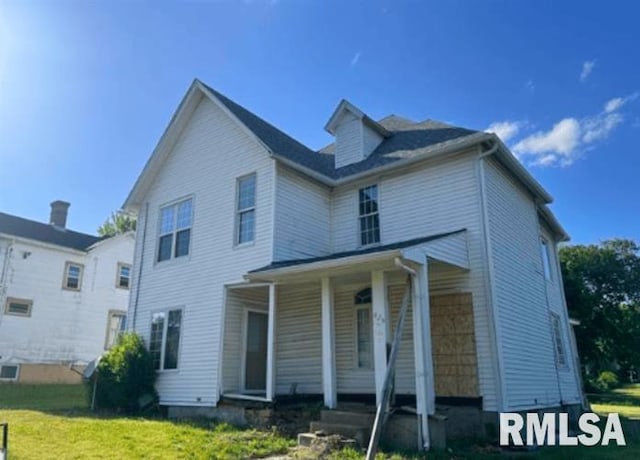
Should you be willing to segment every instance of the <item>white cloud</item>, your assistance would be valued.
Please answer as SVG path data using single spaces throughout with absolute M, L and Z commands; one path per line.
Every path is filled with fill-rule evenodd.
M 558 122 L 550 129 L 546 131 L 539 131 L 520 140 L 513 148 L 513 152 L 522 159 L 529 159 L 531 164 L 546 166 L 556 165 L 567 166 L 574 162 L 582 153 L 590 148 L 590 144 L 608 138 L 616 128 L 625 120 L 620 110 L 624 105 L 640 96 L 639 91 L 627 96 L 610 99 L 604 106 L 603 110 L 598 114 L 580 119 L 569 117 L 563 119 Z
M 514 137 L 519 131 L 522 125 L 522 123 L 518 121 L 502 121 L 493 123 L 484 131 L 494 133 L 505 143 L 510 139 Z
M 534 156 L 534 163 L 548 165 L 557 162 L 565 164 L 571 161 L 570 157 L 580 143 L 580 135 L 581 131 L 580 124 L 575 118 L 565 118 L 554 125 L 550 130 L 537 132 L 523 139 L 516 144 L 513 149 L 518 156 L 530 155 Z
M 355 67 L 359 61 L 361 56 L 361 52 L 359 51 L 355 53 L 350 62 L 350 66 L 353 67 Z
M 580 80 L 581 82 L 585 82 L 586 80 L 592 72 L 594 67 L 596 63 L 595 59 L 590 61 L 585 61 L 582 66 L 582 70 L 580 76 Z
M 532 92 L 535 91 L 535 84 L 533 80 L 531 79 L 529 79 L 525 84 L 525 86 L 528 90 Z

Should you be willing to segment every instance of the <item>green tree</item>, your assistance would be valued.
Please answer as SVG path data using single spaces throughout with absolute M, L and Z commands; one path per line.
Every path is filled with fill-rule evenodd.
M 135 231 L 136 227 L 136 219 L 121 211 L 111 213 L 110 218 L 105 221 L 97 230 L 98 234 L 101 236 L 112 236 L 130 231 Z
M 633 240 L 615 239 L 596 245 L 579 245 L 563 247 L 560 251 L 560 259 L 568 307 L 571 316 L 580 321 L 580 325 L 576 327 L 576 339 L 582 362 L 589 371 L 590 376 L 596 376 L 602 371 L 610 370 L 615 363 L 623 370 L 640 367 L 640 247 Z

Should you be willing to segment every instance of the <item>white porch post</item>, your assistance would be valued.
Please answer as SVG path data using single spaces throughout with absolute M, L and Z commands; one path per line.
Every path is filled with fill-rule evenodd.
M 336 378 L 335 357 L 334 330 L 334 316 L 333 293 L 333 287 L 330 278 L 322 278 L 321 283 L 322 328 L 322 369 L 323 383 L 324 403 L 327 408 L 332 409 L 337 408 Z
M 431 337 L 428 273 L 428 261 L 426 255 L 423 262 L 416 271 L 418 275 L 414 278 L 412 303 L 413 311 L 413 328 L 415 363 L 417 409 L 420 426 L 420 448 L 428 449 L 430 445 L 428 417 L 435 413 L 435 395 L 433 365 Z
M 268 322 L 267 356 L 266 385 L 266 399 L 273 402 L 275 395 L 275 341 L 276 303 L 276 284 L 270 284 L 269 287 Z
M 373 332 L 373 345 L 376 395 L 376 405 L 381 404 L 383 388 L 387 369 L 387 344 L 389 341 L 388 326 L 390 319 L 388 316 L 387 300 L 388 298 L 387 294 L 386 277 L 384 271 L 372 271 L 372 310 Z

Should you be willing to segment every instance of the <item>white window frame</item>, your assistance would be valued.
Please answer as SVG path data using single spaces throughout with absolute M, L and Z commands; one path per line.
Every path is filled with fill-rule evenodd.
M 559 314 L 554 312 L 550 312 L 551 330 L 556 366 L 559 368 L 565 369 L 568 367 L 567 352 L 562 332 L 563 331 L 561 318 Z
M 165 316 L 163 323 L 163 328 L 161 341 L 160 358 L 159 368 L 155 369 L 156 371 L 161 373 L 174 372 L 178 372 L 180 368 L 181 356 L 181 350 L 183 341 L 184 327 L 184 307 L 176 307 L 151 311 L 149 335 L 149 350 L 151 346 L 151 337 L 153 316 L 157 314 L 164 314 Z M 180 330 L 178 341 L 177 362 L 175 368 L 165 369 L 165 364 L 166 344 L 169 320 L 169 314 L 173 311 L 181 311 Z
M 379 184 L 371 184 L 357 188 L 356 206 L 357 218 L 358 220 L 357 225 L 358 233 L 357 235 L 358 247 L 368 247 L 380 244 L 382 237 L 380 213 L 380 189 Z M 363 214 L 360 213 L 360 196 L 361 192 L 370 188 L 376 188 L 376 193 L 377 211 Z M 377 241 L 375 241 L 363 244 L 362 240 L 363 232 L 362 219 L 373 216 L 377 216 L 378 224 Z
M 254 244 L 256 237 L 257 209 L 257 189 L 258 185 L 257 180 L 257 173 L 253 172 L 239 177 L 236 180 L 235 207 L 235 218 L 234 241 L 234 247 L 240 247 L 249 246 Z M 254 185 L 254 193 L 253 206 L 240 209 L 240 186 L 242 181 L 253 177 Z M 253 211 L 253 237 L 251 240 L 240 242 L 240 229 L 241 215 L 245 214 Z
M 16 369 L 16 374 L 14 378 L 8 378 L 0 377 L 0 381 L 7 382 L 15 382 L 19 380 L 20 372 L 20 365 L 18 364 L 2 364 L 1 366 L 0 364 L 0 371 L 2 370 L 1 368 L 6 367 L 15 367 Z
M 542 261 L 543 277 L 548 281 L 552 281 L 553 279 L 552 263 L 551 259 L 550 244 L 548 239 L 544 237 L 540 237 L 540 249 Z
M 11 297 L 7 297 L 4 310 L 5 315 L 21 317 L 31 317 L 32 313 L 33 304 L 33 300 L 29 299 L 17 298 Z M 27 313 L 25 314 L 10 311 L 10 304 L 20 304 L 28 306 Z
M 122 262 L 118 262 L 117 267 L 115 284 L 116 288 L 121 289 L 129 290 L 131 286 L 132 274 L 132 265 L 127 263 Z M 128 282 L 127 286 L 121 286 L 121 279 L 122 278 L 121 271 L 124 267 L 129 269 Z
M 156 249 L 155 264 L 172 261 L 178 259 L 189 258 L 192 252 L 193 231 L 193 227 L 195 200 L 193 196 L 187 196 L 160 206 L 158 216 L 158 229 L 156 243 Z M 191 201 L 190 223 L 189 227 L 177 228 L 178 222 L 178 211 L 180 204 Z M 189 230 L 189 244 L 187 254 L 179 256 L 175 255 L 178 232 Z M 163 210 L 174 207 L 173 216 L 172 230 L 167 232 L 162 232 L 162 218 Z M 159 260 L 160 254 L 160 243 L 163 236 L 171 235 L 171 249 L 169 258 L 161 260 Z
M 122 310 L 109 310 L 107 318 L 107 324 L 106 329 L 104 349 L 107 350 L 114 346 L 117 341 L 117 336 L 123 332 L 124 332 L 123 326 L 126 324 L 127 312 Z M 110 328 L 112 317 L 119 316 L 123 317 L 123 321 L 120 329 L 113 338 L 113 343 L 110 344 Z
M 75 291 L 81 291 L 84 272 L 84 265 L 80 263 L 70 261 L 66 261 L 64 270 L 64 274 L 62 284 L 62 288 L 66 290 Z M 72 266 L 79 267 L 78 286 L 76 287 L 68 287 L 69 275 L 69 271 Z

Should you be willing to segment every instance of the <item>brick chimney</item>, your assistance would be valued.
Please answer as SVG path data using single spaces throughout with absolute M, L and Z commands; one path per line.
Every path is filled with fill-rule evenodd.
M 66 228 L 66 224 L 68 212 L 68 210 L 70 203 L 60 200 L 56 200 L 50 204 L 51 208 L 50 219 L 50 224 L 56 227 L 62 228 Z

